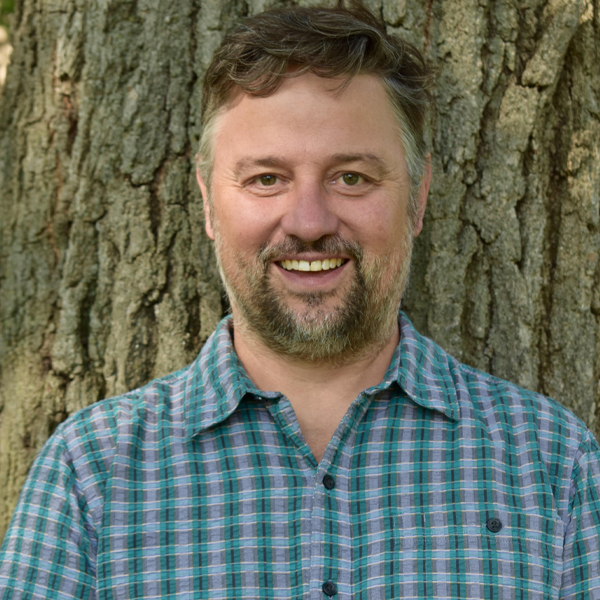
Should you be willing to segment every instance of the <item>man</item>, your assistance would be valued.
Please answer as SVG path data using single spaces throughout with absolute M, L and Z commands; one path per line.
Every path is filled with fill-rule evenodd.
M 59 427 L 34 464 L 3 547 L 0 598 L 416 598 L 492 599 L 600 598 L 600 472 L 597 443 L 583 425 L 555 402 L 460 364 L 415 330 L 398 309 L 408 274 L 412 240 L 421 230 L 430 175 L 423 135 L 429 73 L 417 50 L 392 37 L 364 9 L 290 9 L 269 12 L 248 19 L 226 38 L 206 76 L 198 178 L 204 199 L 207 233 L 213 240 L 232 309 L 190 367 L 127 394 L 86 408 Z

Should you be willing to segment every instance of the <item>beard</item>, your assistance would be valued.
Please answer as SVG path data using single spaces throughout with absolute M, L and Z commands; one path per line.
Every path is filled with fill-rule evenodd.
M 218 267 L 230 301 L 239 311 L 242 321 L 233 323 L 235 328 L 244 330 L 275 352 L 293 359 L 311 363 L 324 362 L 337 365 L 348 363 L 384 346 L 395 331 L 402 294 L 408 279 L 412 249 L 412 231 L 409 226 L 405 231 L 400 250 L 395 256 L 367 256 L 358 243 L 345 241 L 338 235 L 323 237 L 312 244 L 291 236 L 279 244 L 262 247 L 252 264 L 240 255 L 232 255 L 224 246 L 217 228 L 215 232 L 215 244 Z M 341 255 L 350 257 L 353 272 L 350 284 L 335 307 L 327 307 L 327 300 L 339 295 L 341 291 L 299 293 L 288 290 L 279 290 L 273 285 L 271 265 L 281 257 L 305 253 L 315 252 L 329 256 Z M 288 299 L 299 301 L 300 308 L 291 309 Z

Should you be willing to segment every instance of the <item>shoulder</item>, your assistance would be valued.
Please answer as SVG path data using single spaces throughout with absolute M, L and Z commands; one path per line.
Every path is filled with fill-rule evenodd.
M 59 425 L 44 447 L 37 460 L 43 460 L 47 465 L 63 471 L 72 484 L 79 488 L 91 507 L 102 505 L 105 488 L 117 456 L 125 449 L 135 448 L 139 440 L 158 435 L 160 431 L 183 428 L 183 396 L 190 366 L 179 371 L 152 381 L 140 388 L 118 396 L 99 401 L 77 412 Z
M 468 406 L 472 406 L 472 415 L 499 429 L 510 425 L 514 430 L 535 428 L 539 435 L 539 442 L 558 443 L 562 440 L 571 446 L 580 444 L 584 439 L 593 439 L 593 436 L 584 423 L 567 408 L 558 401 L 531 390 L 526 389 L 516 384 L 462 363 L 449 356 L 449 365 L 464 392 L 464 398 L 469 400 L 463 408 L 468 411 Z M 553 452 L 561 449 L 555 446 Z
M 74 452 L 79 447 L 85 447 L 87 455 L 94 447 L 100 455 L 108 456 L 120 436 L 129 436 L 136 430 L 155 427 L 163 420 L 175 421 L 183 409 L 183 398 L 190 368 L 189 366 L 178 371 L 152 381 L 142 387 L 114 397 L 99 401 L 79 411 L 58 426 L 53 437 L 61 438 L 69 452 Z
M 557 399 L 550 398 L 499 377 L 483 372 L 456 359 L 431 340 L 417 333 L 408 320 L 401 316 L 401 324 L 406 340 L 407 368 L 413 371 L 412 379 L 423 383 L 429 394 L 437 394 L 445 398 L 456 420 L 457 434 L 480 452 L 487 452 L 502 464 L 514 469 L 522 481 L 543 481 L 550 487 L 563 518 L 566 514 L 574 483 L 581 473 L 581 466 L 590 460 L 596 464 L 598 457 L 598 444 L 588 427 Z
M 541 431 L 564 437 L 572 437 L 580 440 L 589 435 L 588 427 L 567 408 L 560 403 L 560 399 L 552 399 L 499 377 L 486 373 L 459 361 L 430 339 L 418 333 L 405 315 L 400 312 L 401 344 L 401 364 L 411 387 L 424 389 L 430 394 L 434 392 L 445 396 L 448 402 L 459 412 L 460 418 L 475 419 L 493 429 L 502 428 L 509 425 L 517 428 L 533 424 Z
M 561 518 L 566 521 L 571 507 L 573 490 L 582 475 L 582 465 L 598 463 L 598 444 L 589 428 L 567 408 L 554 399 L 524 388 L 498 377 L 485 373 L 449 357 L 448 362 L 457 386 L 461 422 L 464 430 L 475 432 L 482 444 L 484 437 L 504 462 L 515 467 L 520 474 L 520 480 L 530 486 L 532 482 L 543 483 L 551 489 L 557 511 Z M 600 478 L 596 476 L 592 484 L 597 488 L 600 484 Z
M 440 388 L 444 388 L 460 410 L 460 418 L 475 419 L 486 424 L 491 428 L 502 428 L 509 425 L 514 428 L 525 427 L 533 424 L 541 433 L 575 440 L 594 439 L 586 425 L 557 399 L 547 397 L 540 393 L 530 390 L 497 376 L 482 371 L 459 361 L 433 341 L 417 332 L 405 315 L 401 312 L 400 323 L 406 349 L 405 353 L 414 364 L 410 369 L 417 374 L 412 376 L 428 383 L 432 382 Z
M 230 339 L 228 320 L 224 319 L 206 342 L 195 360 L 189 365 L 175 372 L 153 380 L 139 388 L 117 396 L 96 402 L 74 414 L 57 427 L 47 444 L 60 454 L 77 472 L 77 477 L 101 478 L 110 470 L 117 454 L 132 460 L 139 445 L 154 446 L 158 444 L 179 443 L 188 436 L 186 425 L 197 404 L 210 394 L 205 393 L 211 379 L 219 380 L 222 366 L 218 358 L 229 354 L 229 347 L 225 342 Z

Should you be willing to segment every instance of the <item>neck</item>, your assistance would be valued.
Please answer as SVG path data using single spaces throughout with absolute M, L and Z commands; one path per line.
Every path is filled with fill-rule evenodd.
M 248 375 L 259 390 L 282 392 L 292 404 L 302 432 L 316 459 L 320 459 L 335 430 L 354 399 L 365 389 L 381 382 L 391 361 L 399 340 L 399 333 L 397 322 L 385 341 L 349 361 L 332 361 L 306 362 L 273 352 L 261 339 L 241 323 L 234 311 L 234 346 L 239 359 Z
M 383 378 L 390 363 L 399 340 L 399 334 L 397 325 L 383 344 L 375 345 L 357 357 L 351 360 L 336 359 L 313 362 L 300 360 L 275 353 L 256 337 L 235 326 L 234 319 L 234 345 L 237 355 L 253 383 L 261 390 L 282 392 L 287 396 L 286 389 L 293 389 L 295 383 L 304 386 L 321 386 L 326 385 L 339 386 L 346 382 L 354 382 L 353 387 L 359 387 L 357 394 L 365 388 L 378 384 Z

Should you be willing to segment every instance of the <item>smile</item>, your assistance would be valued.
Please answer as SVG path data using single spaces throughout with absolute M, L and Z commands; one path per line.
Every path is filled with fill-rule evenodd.
M 315 272 L 336 269 L 346 262 L 346 259 L 336 258 L 312 261 L 296 260 L 287 260 L 279 261 L 278 265 L 284 269 L 292 271 Z

